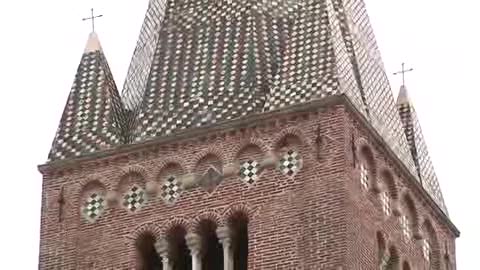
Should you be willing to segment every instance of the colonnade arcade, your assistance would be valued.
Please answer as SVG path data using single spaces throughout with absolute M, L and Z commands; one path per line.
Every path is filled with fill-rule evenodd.
M 171 228 L 163 235 L 157 239 L 152 233 L 148 232 L 143 233 L 136 241 L 138 264 L 137 269 L 146 270 L 246 270 L 248 262 L 248 217 L 242 213 L 235 213 L 228 220 L 227 224 L 223 226 L 218 226 L 214 221 L 207 219 L 200 220 L 191 232 L 187 232 L 186 228 L 181 225 L 176 225 Z

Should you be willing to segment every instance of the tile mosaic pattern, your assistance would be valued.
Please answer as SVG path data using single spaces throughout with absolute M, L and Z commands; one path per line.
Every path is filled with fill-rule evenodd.
M 427 239 L 423 239 L 422 242 L 422 248 L 423 256 L 426 262 L 429 263 L 430 261 L 432 250 L 431 252 L 431 247 L 430 243 Z
M 123 111 L 114 87 L 113 80 L 101 53 L 88 54 L 83 57 L 66 111 L 50 154 L 51 160 L 75 157 L 123 142 L 130 143 L 175 133 L 185 129 L 209 125 L 296 104 L 331 95 L 346 94 L 357 108 L 370 122 L 409 169 L 415 174 L 415 165 L 407 143 L 384 68 L 369 21 L 363 0 L 248 0 L 242 1 L 220 0 L 150 0 L 146 15 L 122 92 L 122 98 L 128 113 Z M 426 188 L 446 213 L 443 199 L 438 194 L 436 178 L 423 176 L 431 187 Z M 428 159 L 428 154 L 419 148 L 419 160 Z M 93 67 L 87 62 L 94 58 L 100 60 Z M 120 123 L 125 128 L 124 133 L 119 132 Z M 87 94 L 96 96 L 87 101 Z M 102 109 L 106 112 L 95 113 Z
M 165 201 L 169 203 L 173 203 L 174 201 L 180 197 L 181 191 L 181 185 L 179 181 L 177 180 L 175 176 L 170 176 L 165 181 L 162 186 L 161 196 Z
M 141 208 L 144 203 L 146 202 L 146 198 L 144 189 L 136 185 L 133 185 L 129 191 L 124 194 L 123 199 L 123 206 L 127 208 L 129 211 L 134 212 Z
M 279 168 L 282 173 L 283 174 L 289 176 L 293 176 L 299 172 L 301 168 L 301 158 L 298 152 L 291 150 L 282 156 L 282 157 L 279 161 Z
M 406 240 L 411 240 L 412 238 L 412 233 L 410 223 L 410 221 L 407 216 L 403 215 L 400 218 L 400 223 L 403 235 Z
M 106 203 L 105 198 L 101 195 L 97 193 L 92 193 L 85 201 L 82 210 L 83 215 L 87 221 L 94 221 L 99 217 L 100 217 L 103 212 L 105 208 Z
M 364 163 L 360 163 L 360 182 L 362 187 L 366 190 L 370 189 L 369 188 L 369 173 L 367 167 Z
M 105 149 L 118 145 L 123 142 L 121 129 L 122 113 L 122 105 L 120 97 L 118 93 L 110 70 L 102 52 L 100 50 L 92 52 L 85 53 L 82 57 L 73 85 L 49 154 L 49 160 L 58 160 L 75 157 Z
M 259 173 L 260 164 L 257 162 L 253 160 L 249 160 L 247 161 L 242 163 L 240 167 L 239 174 L 240 177 L 242 181 L 248 185 L 252 185 L 253 184 L 257 181 L 259 177 L 258 173 Z
M 391 204 L 390 197 L 388 193 L 389 192 L 384 192 L 380 193 L 380 200 L 382 205 L 382 209 L 384 213 L 386 216 L 390 216 L 392 212 L 391 208 Z

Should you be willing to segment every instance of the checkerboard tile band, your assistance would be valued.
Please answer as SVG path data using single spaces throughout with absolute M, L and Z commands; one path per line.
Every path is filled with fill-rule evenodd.
M 181 183 L 177 180 L 175 176 L 171 176 L 167 178 L 167 180 L 163 183 L 162 187 L 162 191 L 161 195 L 163 199 L 167 202 L 171 203 L 173 202 L 180 197 L 181 191 Z
M 100 217 L 103 212 L 104 211 L 106 202 L 105 203 L 105 198 L 101 195 L 97 193 L 92 193 L 86 200 L 83 207 L 82 212 L 85 218 L 89 221 L 93 221 Z
M 247 161 L 242 163 L 240 168 L 239 175 L 242 181 L 248 185 L 252 185 L 253 184 L 257 181 L 259 177 L 258 173 L 259 173 L 260 164 L 257 162 L 253 160 L 249 160 Z
M 136 185 L 133 185 L 130 190 L 124 194 L 123 201 L 123 206 L 127 208 L 129 211 L 134 212 L 141 208 L 142 206 L 146 201 L 145 190 L 140 187 Z
M 364 163 L 360 163 L 360 182 L 362 186 L 365 190 L 368 190 L 369 186 L 369 173 L 367 167 Z
M 301 168 L 301 158 L 298 152 L 291 150 L 284 154 L 283 157 L 280 159 L 279 164 L 279 168 L 281 172 L 285 175 L 289 176 L 293 176 L 299 172 Z

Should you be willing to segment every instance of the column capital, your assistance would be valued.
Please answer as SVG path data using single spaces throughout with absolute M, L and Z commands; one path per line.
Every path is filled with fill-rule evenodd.
M 169 249 L 168 241 L 164 238 L 160 238 L 162 239 L 157 240 L 154 245 L 155 249 L 159 255 L 163 258 L 164 258 L 168 257 Z
M 225 226 L 224 226 L 217 228 L 216 232 L 217 236 L 219 239 L 220 243 L 225 244 L 230 244 L 232 239 L 232 232 L 229 227 Z
M 199 254 L 201 250 L 201 238 L 198 234 L 194 233 L 188 233 L 185 237 L 186 243 L 192 254 Z
M 223 227 L 218 227 L 216 230 L 217 237 L 221 240 L 227 238 L 231 238 L 231 236 L 232 232 L 229 227 L 225 226 L 221 226 Z

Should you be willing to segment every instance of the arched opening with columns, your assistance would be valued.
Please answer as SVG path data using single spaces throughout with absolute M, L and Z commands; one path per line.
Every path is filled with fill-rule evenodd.
M 214 221 L 208 220 L 203 220 L 199 222 L 197 231 L 201 238 L 201 269 L 216 270 L 224 270 L 223 261 L 223 248 L 216 233 L 217 226 Z
M 411 268 L 408 262 L 404 261 L 406 262 L 403 262 L 402 269 L 403 270 L 411 270 Z
M 377 232 L 376 234 L 377 246 L 378 266 L 379 264 L 380 268 L 384 267 L 387 264 L 388 260 L 388 256 L 386 248 L 386 241 L 384 236 L 382 232 Z
M 136 242 L 136 246 L 138 254 L 138 258 L 137 269 L 140 270 L 163 270 L 161 257 L 160 257 L 155 248 L 155 244 L 156 240 L 155 236 L 149 232 L 142 233 Z
M 382 269 L 389 270 L 397 270 L 399 269 L 400 259 L 397 249 L 393 246 L 390 246 L 389 251 L 389 258 L 384 268 Z
M 166 239 L 168 244 L 168 253 L 169 263 L 171 267 L 171 270 L 192 270 L 192 262 L 189 250 L 185 238 L 187 233 L 184 227 L 177 225 L 168 230 Z
M 236 212 L 229 218 L 228 223 L 229 228 L 231 233 L 231 239 L 233 256 L 233 270 L 248 270 L 248 216 L 244 213 L 240 212 Z

